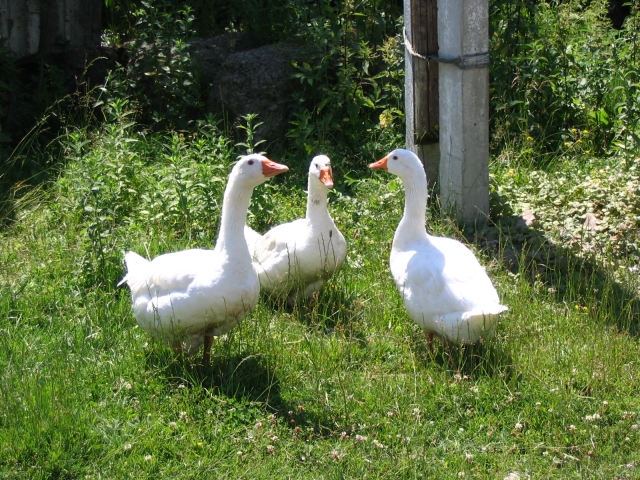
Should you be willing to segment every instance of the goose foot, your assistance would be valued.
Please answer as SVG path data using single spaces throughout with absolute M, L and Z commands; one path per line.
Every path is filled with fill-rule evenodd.
M 215 336 L 205 335 L 204 340 L 204 344 L 203 363 L 205 366 L 210 364 L 210 353 L 211 347 Z

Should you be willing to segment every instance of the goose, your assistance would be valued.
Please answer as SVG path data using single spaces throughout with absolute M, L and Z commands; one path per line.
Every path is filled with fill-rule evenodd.
M 476 343 L 482 339 L 488 339 L 494 332 L 498 316 L 509 308 L 500 304 L 498 295 L 486 272 L 470 249 L 458 241 L 450 238 L 432 236 L 427 233 L 425 226 L 425 214 L 427 203 L 427 182 L 424 168 L 420 160 L 413 152 L 398 148 L 380 160 L 369 165 L 371 169 L 383 170 L 396 175 L 402 180 L 405 191 L 405 203 L 403 216 L 395 232 L 390 257 L 390 270 L 409 315 L 423 330 L 431 348 L 434 335 L 453 344 Z
M 195 353 L 204 342 L 204 363 L 209 363 L 212 340 L 230 330 L 252 311 L 259 297 L 259 281 L 250 256 L 243 230 L 253 189 L 269 178 L 288 170 L 287 166 L 276 163 L 261 155 L 253 154 L 240 158 L 232 170 L 224 193 L 219 234 L 214 249 L 193 249 L 160 255 L 150 261 L 131 251 L 124 256 L 127 273 L 119 284 L 127 283 L 131 291 L 134 314 L 139 325 L 149 334 L 168 342 L 178 355 Z
M 254 261 L 259 277 L 261 289 L 274 296 L 289 295 L 290 304 L 298 293 L 303 293 L 307 299 L 312 299 L 315 293 L 320 291 L 326 282 L 342 265 L 346 257 L 347 245 L 344 237 L 336 226 L 327 209 L 327 199 L 328 189 L 333 188 L 333 180 L 331 162 L 327 155 L 318 155 L 313 158 L 310 164 L 308 175 L 308 188 L 306 216 L 289 223 L 278 225 L 263 235 L 256 246 Z
M 257 232 L 250 227 L 245 224 L 244 230 L 244 234 L 249 250 L 250 255 L 253 261 L 255 255 L 256 247 L 259 243 L 262 237 L 262 235 Z

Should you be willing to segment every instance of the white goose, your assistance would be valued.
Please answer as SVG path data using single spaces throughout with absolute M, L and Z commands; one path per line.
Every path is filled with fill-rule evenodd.
M 260 281 L 261 289 L 272 294 L 293 294 L 302 291 L 307 298 L 312 298 L 315 292 L 319 292 L 330 276 L 340 269 L 346 257 L 347 247 L 345 239 L 334 223 L 327 209 L 327 199 L 328 189 L 333 187 L 332 169 L 330 159 L 323 154 L 312 158 L 308 175 L 308 193 L 306 214 L 305 218 L 277 226 L 267 232 L 256 246 L 254 260 Z
M 286 166 L 272 162 L 264 156 L 253 154 L 241 158 L 232 169 L 224 194 L 219 235 L 214 250 L 194 249 L 161 255 L 150 261 L 133 252 L 129 252 L 124 256 L 128 273 L 119 284 L 127 283 L 131 291 L 134 313 L 137 321 L 145 331 L 170 343 L 177 354 L 194 354 L 204 342 L 204 361 L 208 364 L 213 337 L 223 334 L 235 326 L 254 308 L 259 296 L 259 282 L 244 237 L 243 230 L 253 189 L 271 177 L 288 170 Z
M 461 243 L 453 239 L 428 235 L 425 226 L 425 214 L 427 203 L 427 181 L 423 165 L 415 154 L 407 150 L 396 149 L 377 162 L 370 164 L 370 168 L 388 171 L 400 177 L 405 187 L 405 202 L 404 213 L 395 233 L 390 258 L 390 270 L 411 318 L 424 330 L 430 346 L 434 334 L 452 343 L 475 343 L 481 339 L 490 337 L 493 333 L 498 315 L 507 310 L 506 306 L 501 305 L 496 291 L 485 271 L 471 251 Z
M 250 255 L 253 260 L 255 256 L 255 252 L 257 245 L 261 242 L 262 235 L 254 230 L 250 226 L 245 225 L 244 230 L 244 234 L 249 250 Z

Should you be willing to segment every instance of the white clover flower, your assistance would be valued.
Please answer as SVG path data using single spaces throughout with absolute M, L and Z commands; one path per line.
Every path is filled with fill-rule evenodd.
M 585 419 L 587 422 L 591 422 L 599 420 L 601 417 L 599 413 L 595 413 L 592 415 L 587 415 L 586 414 Z

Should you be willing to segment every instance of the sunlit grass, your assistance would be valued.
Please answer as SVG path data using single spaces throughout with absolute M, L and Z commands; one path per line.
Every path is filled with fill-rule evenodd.
M 131 248 L 144 255 L 213 245 L 223 184 L 214 151 L 192 155 L 193 145 L 186 144 L 180 157 L 158 155 L 149 163 L 149 153 L 163 151 L 153 141 L 110 143 L 96 136 L 93 148 L 75 157 L 36 208 L 22 210 L 13 225 L 1 232 L 0 321 L 0 478 L 360 478 L 504 478 L 515 471 L 523 478 L 634 478 L 640 466 L 640 377 L 636 277 L 576 257 L 541 269 L 524 250 L 515 269 L 501 263 L 503 249 L 516 239 L 503 236 L 497 254 L 476 250 L 509 310 L 502 318 L 495 338 L 480 346 L 458 348 L 437 343 L 430 352 L 419 328 L 408 318 L 388 271 L 389 246 L 402 209 L 403 189 L 388 187 L 387 178 L 365 178 L 331 199 L 330 210 L 349 243 L 348 262 L 313 304 L 284 308 L 264 297 L 242 325 L 214 343 L 211 366 L 203 367 L 198 356 L 179 363 L 167 348 L 146 336 L 133 319 L 128 289 L 114 287 L 124 272 L 121 252 Z M 261 226 L 291 220 L 304 212 L 303 182 L 286 180 L 256 189 L 251 220 Z M 429 231 L 463 238 L 453 224 L 429 214 Z M 186 204 L 176 194 L 183 184 Z M 344 174 L 336 160 L 336 179 Z M 168 174 L 170 182 L 155 181 Z

